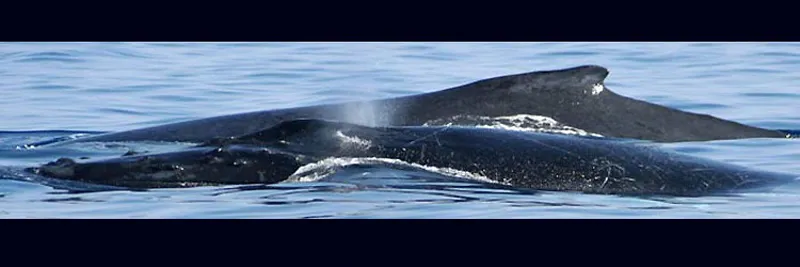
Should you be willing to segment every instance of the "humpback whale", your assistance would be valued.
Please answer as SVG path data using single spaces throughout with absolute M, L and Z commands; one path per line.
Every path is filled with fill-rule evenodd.
M 485 79 L 440 91 L 384 99 L 339 103 L 251 112 L 220 116 L 87 137 L 72 142 L 97 141 L 170 141 L 203 142 L 211 139 L 244 135 L 273 126 L 283 121 L 308 118 L 358 123 L 350 118 L 353 111 L 368 109 L 376 118 L 375 125 L 397 126 L 442 125 L 463 118 L 489 118 L 527 114 L 547 117 L 563 124 L 607 137 L 648 140 L 662 142 L 699 141 L 748 138 L 782 138 L 788 135 L 784 132 L 745 125 L 707 115 L 683 111 L 619 95 L 604 85 L 609 72 L 606 68 L 594 65 L 585 65 L 566 69 L 531 72 Z
M 737 191 L 778 185 L 793 180 L 796 176 L 753 169 L 657 149 L 652 144 L 602 138 L 457 126 L 383 126 L 373 127 L 349 123 L 314 119 L 284 120 L 269 128 L 233 138 L 217 138 L 182 151 L 123 156 L 118 158 L 84 161 L 62 158 L 28 171 L 51 177 L 93 183 L 136 188 L 182 187 L 202 185 L 275 183 L 287 180 L 304 165 L 335 157 L 366 158 L 390 158 L 414 164 L 467 171 L 499 184 L 520 188 L 554 191 L 574 191 L 599 194 L 696 196 Z
M 136 154 L 104 159 L 80 160 L 64 158 L 25 170 L 48 177 L 132 188 L 189 187 L 203 185 L 246 184 L 268 184 L 289 181 L 306 165 L 332 158 L 389 158 L 413 164 L 465 171 L 482 177 L 486 181 L 519 188 L 610 194 L 651 194 L 695 196 L 767 187 L 793 181 L 797 175 L 758 170 L 659 149 L 648 142 L 633 142 L 626 139 L 660 142 L 700 141 L 748 138 L 785 138 L 788 132 L 755 127 L 706 115 L 683 111 L 619 95 L 604 85 L 609 71 L 602 66 L 586 65 L 566 69 L 531 72 L 490 78 L 439 91 L 391 98 L 269 110 L 227 115 L 91 136 L 59 143 L 127 141 L 178 141 L 198 143 L 195 147 L 169 152 Z M 515 116 L 542 116 L 571 129 L 579 129 L 601 137 L 501 130 L 465 126 L 501 120 L 514 120 Z M 373 124 L 365 125 L 348 113 L 368 109 L 376 118 Z

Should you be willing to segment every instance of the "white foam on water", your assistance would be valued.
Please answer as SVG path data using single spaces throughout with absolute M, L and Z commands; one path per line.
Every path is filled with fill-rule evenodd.
M 474 180 L 482 182 L 501 184 L 500 182 L 492 180 L 484 176 L 460 170 L 449 168 L 444 168 L 429 166 L 406 162 L 398 159 L 369 157 L 365 158 L 332 157 L 302 166 L 285 181 L 288 182 L 311 182 L 318 181 L 326 177 L 335 173 L 338 168 L 354 165 L 366 165 L 371 164 L 388 165 L 403 168 L 409 167 L 443 175 Z
M 61 142 L 78 139 L 86 136 L 90 136 L 93 134 L 80 133 L 76 133 L 78 134 L 71 134 L 67 136 L 54 138 L 50 141 L 41 143 L 43 145 L 51 144 L 52 143 Z M 35 144 L 27 144 L 23 145 L 17 146 L 14 148 L 17 150 L 27 150 L 36 149 L 40 147 Z

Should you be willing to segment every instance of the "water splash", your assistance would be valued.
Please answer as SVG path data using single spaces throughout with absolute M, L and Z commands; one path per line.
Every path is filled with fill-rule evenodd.
M 484 176 L 466 171 L 443 167 L 436 167 L 407 162 L 398 159 L 369 157 L 365 158 L 333 157 L 302 166 L 285 181 L 288 182 L 315 182 L 325 178 L 335 173 L 342 168 L 355 165 L 377 165 L 389 167 L 398 170 L 408 170 L 425 171 L 451 177 L 461 178 L 476 181 L 493 184 L 506 184 L 501 182 L 492 180 Z
M 393 110 L 397 107 L 388 108 L 385 102 L 376 100 L 380 94 L 381 89 L 370 86 L 364 86 L 360 88 L 362 92 L 353 95 L 352 101 L 356 101 L 348 105 L 344 105 L 344 108 L 339 112 L 344 112 L 338 116 L 347 122 L 373 127 L 384 125 L 389 125 L 393 120 L 393 116 L 396 112 Z M 374 72 L 369 79 L 378 81 L 382 79 L 380 72 Z M 373 67 L 378 70 L 381 64 L 376 61 Z

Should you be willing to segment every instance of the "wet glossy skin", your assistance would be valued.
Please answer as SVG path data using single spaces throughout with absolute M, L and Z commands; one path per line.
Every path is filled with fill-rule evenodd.
M 789 182 L 796 176 L 755 170 L 733 165 L 661 150 L 646 145 L 598 138 L 586 138 L 566 135 L 520 132 L 464 127 L 369 127 L 339 122 L 316 120 L 294 120 L 280 123 L 271 128 L 238 137 L 212 140 L 195 148 L 169 153 L 126 156 L 114 159 L 79 163 L 65 159 L 50 163 L 32 171 L 50 177 L 112 185 L 145 188 L 168 187 L 181 187 L 212 184 L 267 184 L 284 181 L 301 166 L 331 157 L 369 157 L 397 159 L 410 163 L 466 171 L 512 187 L 547 190 L 610 194 L 644 195 L 651 194 L 695 196 L 770 186 Z

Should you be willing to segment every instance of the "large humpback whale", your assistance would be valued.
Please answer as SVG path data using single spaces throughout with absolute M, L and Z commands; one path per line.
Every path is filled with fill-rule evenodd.
M 366 109 L 373 113 L 376 125 L 412 126 L 419 125 L 445 124 L 457 119 L 511 116 L 525 114 L 549 117 L 563 124 L 608 137 L 639 139 L 661 142 L 695 141 L 765 137 L 783 138 L 788 134 L 779 131 L 759 128 L 717 118 L 708 115 L 691 113 L 626 97 L 615 93 L 603 84 L 610 71 L 601 66 L 587 65 L 567 69 L 533 72 L 490 78 L 448 89 L 429 93 L 385 99 L 320 105 L 253 112 L 221 116 L 107 134 L 84 138 L 76 141 L 139 141 L 143 140 L 203 142 L 210 139 L 243 135 L 273 126 L 281 121 L 308 118 L 360 123 L 353 120 L 351 113 Z
M 69 142 L 100 141 L 187 141 L 201 144 L 184 150 L 81 161 L 64 158 L 27 170 L 41 175 L 63 179 L 135 188 L 180 187 L 224 184 L 277 183 L 292 178 L 302 166 L 332 158 L 387 158 L 414 164 L 465 171 L 503 185 L 542 190 L 559 190 L 617 194 L 660 194 L 693 196 L 769 186 L 792 181 L 796 175 L 763 171 L 662 150 L 653 146 L 622 141 L 615 138 L 647 140 L 659 142 L 694 141 L 763 137 L 780 138 L 788 136 L 785 132 L 754 127 L 701 114 L 687 112 L 634 99 L 616 94 L 604 85 L 609 70 L 591 65 L 559 70 L 532 72 L 486 79 L 441 91 L 386 99 L 289 108 L 228 115 L 81 138 Z M 507 119 L 526 115 L 545 116 L 564 125 L 601 135 L 605 138 L 512 131 L 460 126 Z M 366 109 L 375 116 L 374 125 L 362 125 L 351 113 Z
M 384 158 L 400 160 L 407 163 L 466 171 L 499 184 L 520 188 L 541 190 L 576 191 L 590 193 L 636 195 L 645 194 L 695 196 L 766 187 L 792 181 L 796 176 L 757 170 L 657 149 L 652 146 L 612 139 L 455 126 L 398 126 L 372 127 L 340 122 L 317 120 L 291 120 L 281 122 L 272 127 L 246 135 L 212 140 L 186 150 L 156 154 L 131 155 L 117 158 L 80 162 L 65 158 L 28 170 L 47 176 L 93 183 L 136 188 L 177 187 L 228 184 L 276 183 L 287 180 L 302 166 L 330 158 Z

